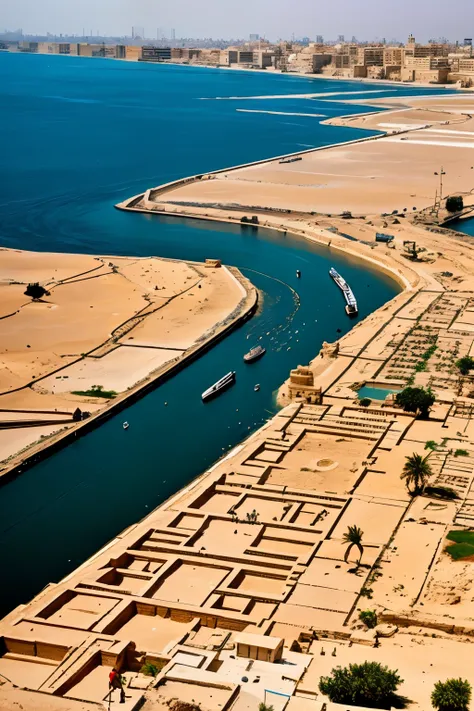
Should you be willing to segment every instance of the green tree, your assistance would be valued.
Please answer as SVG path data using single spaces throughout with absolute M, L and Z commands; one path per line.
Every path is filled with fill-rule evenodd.
M 439 681 L 435 684 L 434 689 L 431 695 L 431 702 L 433 707 L 439 711 L 468 711 L 471 698 L 472 689 L 470 684 L 467 680 L 459 679 L 449 679 L 444 682 Z
M 259 711 L 274 711 L 274 707 L 263 702 L 262 701 L 259 705 Z
M 421 418 L 428 418 L 430 409 L 434 403 L 436 398 L 431 390 L 420 387 L 414 387 L 408 386 L 396 395 L 396 403 L 402 407 L 407 412 L 419 413 Z
M 345 553 L 344 560 L 347 564 L 349 555 L 353 547 L 356 546 L 360 552 L 360 556 L 357 565 L 361 565 L 360 564 L 363 554 L 363 547 L 362 542 L 363 532 L 360 528 L 355 525 L 351 525 L 353 526 L 348 526 L 347 532 L 343 534 L 343 543 L 349 544 Z
M 450 212 L 457 212 L 463 209 L 464 206 L 463 201 L 463 197 L 459 195 L 455 196 L 449 196 L 446 200 L 446 209 Z
M 474 359 L 469 356 L 465 356 L 456 361 L 455 365 L 459 370 L 462 375 L 468 375 L 470 370 L 474 369 Z
M 432 474 L 432 470 L 428 460 L 432 452 L 423 457 L 422 455 L 415 453 L 406 457 L 405 464 L 401 476 L 405 481 L 408 491 L 414 496 L 421 494 L 426 485 L 427 481 Z
M 28 284 L 24 294 L 33 298 L 34 300 L 39 299 L 46 295 L 49 295 L 49 292 L 37 282 Z
M 388 669 L 377 662 L 365 662 L 361 664 L 351 664 L 345 668 L 338 667 L 332 670 L 331 675 L 320 679 L 319 690 L 329 697 L 330 701 L 335 703 L 382 708 L 390 708 L 394 699 L 398 687 L 402 681 L 397 672 Z

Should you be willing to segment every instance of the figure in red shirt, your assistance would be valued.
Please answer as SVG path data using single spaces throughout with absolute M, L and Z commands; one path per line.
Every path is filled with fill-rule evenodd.
M 109 684 L 110 694 L 115 689 L 120 689 L 120 703 L 125 703 L 125 693 L 123 687 L 123 681 L 122 676 L 118 670 L 114 669 L 109 673 Z

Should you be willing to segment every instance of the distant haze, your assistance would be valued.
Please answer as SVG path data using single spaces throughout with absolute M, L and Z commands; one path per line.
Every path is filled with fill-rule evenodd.
M 131 35 L 132 26 L 144 27 L 146 37 L 156 37 L 158 27 L 167 37 L 172 27 L 176 30 L 176 37 L 248 38 L 249 33 L 257 33 L 271 40 L 305 36 L 314 39 L 317 34 L 327 39 L 335 39 L 343 33 L 349 41 L 354 34 L 358 40 L 390 39 L 395 38 L 405 41 L 411 31 L 420 42 L 444 36 L 451 40 L 474 36 L 474 0 L 458 0 L 451 5 L 430 0 L 402 0 L 388 4 L 378 0 L 301 0 L 292 3 L 287 0 L 241 0 L 235 3 L 228 0 L 84 0 L 0 0 L 0 30 L 22 28 L 25 34 L 81 34 L 84 27 L 86 33 L 117 36 Z

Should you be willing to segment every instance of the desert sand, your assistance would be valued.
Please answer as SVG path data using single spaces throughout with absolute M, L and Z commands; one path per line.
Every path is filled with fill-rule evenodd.
M 230 170 L 219 171 L 196 181 L 174 187 L 167 191 L 151 191 L 146 200 L 136 204 L 150 210 L 209 213 L 209 209 L 266 215 L 280 211 L 333 214 L 349 211 L 356 215 L 380 214 L 385 212 L 422 210 L 431 206 L 439 189 L 439 172 L 442 165 L 445 173 L 443 195 L 459 192 L 469 196 L 472 188 L 474 157 L 469 154 L 474 145 L 474 98 L 469 95 L 451 96 L 386 99 L 371 98 L 370 103 L 387 111 L 369 115 L 342 117 L 326 122 L 338 125 L 356 126 L 379 132 L 378 136 L 332 147 L 301 152 L 299 161 L 282 163 L 276 159 Z

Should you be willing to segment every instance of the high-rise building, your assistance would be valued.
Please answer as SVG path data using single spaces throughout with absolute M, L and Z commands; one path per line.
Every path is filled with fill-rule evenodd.
M 249 37 L 249 41 L 258 41 L 260 38 L 259 34 L 250 34 Z
M 316 35 L 315 42 L 316 40 L 316 44 L 322 44 L 324 43 L 324 39 L 322 35 Z
M 338 35 L 338 41 L 339 43 L 343 43 L 345 40 L 345 36 L 343 35 Z
M 464 46 L 470 46 L 472 49 L 472 38 L 465 38 L 464 41 Z
M 171 40 L 175 40 L 176 36 L 176 34 L 175 29 L 171 29 Z

